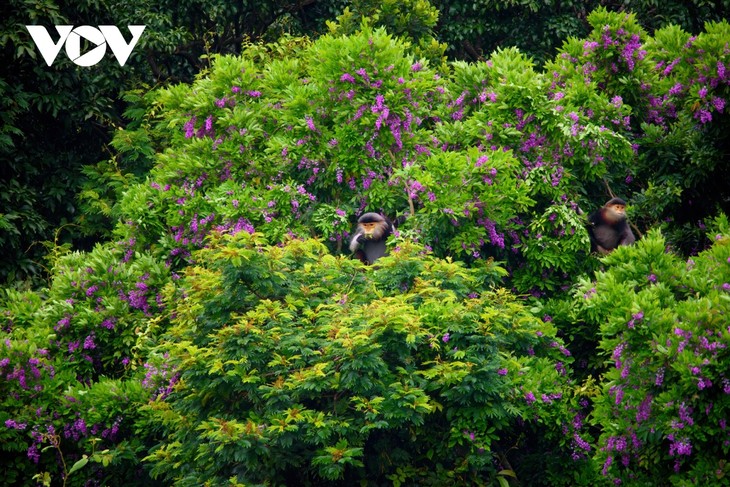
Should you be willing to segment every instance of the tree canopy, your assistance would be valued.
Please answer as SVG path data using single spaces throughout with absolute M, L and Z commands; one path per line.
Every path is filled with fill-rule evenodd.
M 96 232 L 96 244 L 76 250 L 59 239 L 47 247 L 48 279 L 29 291 L 7 286 L 0 297 L 0 449 L 8 483 L 78 485 L 351 485 L 358 482 L 430 485 L 730 485 L 729 378 L 730 235 L 727 163 L 730 23 L 708 21 L 696 35 L 672 24 L 649 33 L 633 14 L 598 8 L 586 15 L 586 35 L 565 40 L 554 56 L 539 61 L 514 47 L 498 48 L 479 61 L 447 61 L 430 4 L 413 1 L 415 21 L 397 3 L 385 4 L 385 18 L 356 3 L 318 39 L 283 34 L 267 42 L 242 41 L 240 53 L 206 54 L 204 69 L 186 82 L 124 91 L 125 123 L 114 130 L 108 161 L 86 167 L 80 198 L 84 215 L 73 223 Z M 585 216 L 616 194 L 626 199 L 639 241 L 601 258 L 591 254 Z M 382 212 L 398 222 L 387 256 L 366 267 L 344 250 L 355 220 L 365 211 Z M 78 71 L 66 65 L 44 75 L 55 82 Z M 150 74 L 132 61 L 129 73 Z
M 516 47 L 539 66 L 552 59 L 557 49 L 569 38 L 586 38 L 592 28 L 587 15 L 598 6 L 635 13 L 637 22 L 649 34 L 672 24 L 696 36 L 707 22 L 727 18 L 730 6 L 727 0 L 711 2 L 697 0 L 663 2 L 660 9 L 655 1 L 497 2 L 429 2 L 425 0 L 402 2 L 342 1 L 246 2 L 233 5 L 221 0 L 203 0 L 192 2 L 156 2 L 142 1 L 119 3 L 81 1 L 60 3 L 54 0 L 10 1 L 4 12 L 0 37 L 0 93 L 2 97 L 2 126 L 0 130 L 0 179 L 5 190 L 0 194 L 0 248 L 9 258 L 0 263 L 0 280 L 20 287 L 30 279 L 35 285 L 48 274 L 47 255 L 49 246 L 62 243 L 89 250 L 95 242 L 108 237 L 113 224 L 111 210 L 122 188 L 145 174 L 152 164 L 151 154 L 138 154 L 135 159 L 117 157 L 126 145 L 117 137 L 115 147 L 110 140 L 117 130 L 128 125 L 138 97 L 133 90 L 145 91 L 167 83 L 188 82 L 201 70 L 210 66 L 211 54 L 240 54 L 247 41 L 274 41 L 281 35 L 306 35 L 313 39 L 325 33 L 354 33 L 363 22 L 387 28 L 390 33 L 412 42 L 415 55 L 429 59 L 434 66 L 445 59 L 486 60 L 494 50 Z M 147 30 L 124 68 L 107 61 L 95 69 L 80 70 L 61 54 L 50 69 L 43 65 L 24 24 L 58 25 L 111 24 L 120 26 L 144 24 Z M 691 213 L 684 219 L 696 222 L 700 217 Z M 525 19 L 530 18 L 530 29 L 524 26 Z

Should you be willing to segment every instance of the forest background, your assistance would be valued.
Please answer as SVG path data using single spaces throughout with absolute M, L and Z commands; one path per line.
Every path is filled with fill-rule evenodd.
M 351 485 L 355 483 L 459 485 L 730 485 L 728 344 L 730 340 L 730 201 L 727 100 L 730 95 L 730 2 L 430 2 L 220 2 L 57 2 L 11 0 L 1 28 L 0 229 L 2 295 L 0 299 L 1 461 L 10 484 L 83 485 Z M 93 68 L 79 68 L 61 54 L 50 68 L 42 61 L 24 25 L 147 25 L 142 38 L 124 67 L 109 58 Z M 591 254 L 584 217 L 615 194 L 626 199 L 638 242 L 601 259 Z M 389 256 L 368 269 L 342 251 L 358 214 L 379 210 L 400 221 Z

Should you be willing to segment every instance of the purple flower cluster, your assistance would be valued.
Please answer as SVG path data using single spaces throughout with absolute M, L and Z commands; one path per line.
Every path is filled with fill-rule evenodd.
M 255 230 L 254 226 L 245 218 L 238 218 L 235 222 L 230 220 L 222 224 L 215 227 L 215 230 L 220 233 L 226 233 L 232 235 L 234 235 L 244 231 L 250 234 L 254 234 Z M 296 200 L 293 200 L 292 203 L 293 205 Z
M 27 423 L 19 423 L 12 419 L 9 419 L 5 421 L 5 426 L 8 428 L 22 431 L 26 429 L 27 427 Z
M 552 404 L 553 402 L 562 398 L 562 393 L 554 393 L 552 394 L 542 394 L 541 397 L 542 402 L 546 404 Z
M 142 386 L 151 392 L 153 398 L 163 398 L 168 396 L 172 391 L 179 378 L 179 373 L 167 363 L 168 355 L 164 355 L 162 363 L 158 366 L 148 362 L 143 365 L 147 373 L 142 381 Z
M 638 313 L 633 314 L 631 319 L 628 321 L 627 326 L 630 329 L 634 329 L 637 322 L 639 322 L 643 320 L 644 315 L 643 311 L 639 311 Z
M 491 243 L 497 247 L 503 249 L 505 248 L 505 239 L 504 235 L 496 230 L 496 223 L 488 218 L 479 218 L 477 223 L 486 229 L 488 237 Z
M 685 44 L 683 55 L 674 59 L 669 62 L 661 61 L 656 65 L 656 69 L 661 72 L 661 76 L 665 78 L 671 78 L 676 72 L 675 68 L 682 62 L 687 69 L 694 69 L 694 75 L 690 79 L 690 85 L 684 85 L 680 82 L 675 82 L 663 97 L 651 97 L 651 103 L 653 108 L 649 113 L 651 121 L 663 126 L 665 121 L 660 112 L 665 112 L 667 117 L 676 118 L 676 109 L 674 103 L 682 102 L 686 99 L 692 100 L 692 94 L 696 93 L 696 106 L 693 110 L 695 119 L 701 124 L 709 124 L 713 119 L 713 112 L 723 113 L 726 105 L 726 99 L 715 94 L 718 87 L 727 83 L 726 67 L 723 61 L 719 60 L 716 63 L 716 71 L 713 75 L 707 72 L 707 68 L 704 63 L 705 52 L 695 47 L 694 38 L 691 38 L 689 42 Z
M 34 352 L 35 356 L 27 357 L 27 360 L 16 360 L 15 365 L 11 367 L 11 361 L 7 357 L 0 360 L 0 377 L 9 382 L 16 381 L 21 390 L 39 392 L 43 390 L 43 381 L 45 372 L 47 378 L 53 378 L 55 375 L 55 367 L 46 361 L 50 353 L 45 349 L 38 349 Z M 9 340 L 6 340 L 6 346 L 9 350 L 12 346 Z
M 689 439 L 685 438 L 676 440 L 670 437 L 671 444 L 670 442 L 669 453 L 670 456 L 681 455 L 687 456 L 691 455 L 692 451 L 692 445 Z
M 197 117 L 193 116 L 182 126 L 185 133 L 185 138 L 190 138 L 195 137 L 199 138 L 208 137 L 213 138 L 215 134 L 213 127 L 213 118 L 210 114 L 196 131 Z

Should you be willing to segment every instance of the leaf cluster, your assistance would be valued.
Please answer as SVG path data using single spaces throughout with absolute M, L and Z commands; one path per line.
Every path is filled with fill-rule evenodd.
M 174 483 L 219 482 L 235 477 L 237 482 L 317 484 L 329 479 L 347 483 L 401 478 L 400 482 L 472 484 L 497 475 L 499 462 L 494 456 L 519 437 L 519 422 L 550 423 L 567 417 L 568 398 L 561 399 L 565 380 L 556 369 L 556 361 L 570 362 L 561 352 L 554 328 L 535 317 L 511 295 L 503 290 L 485 291 L 491 269 L 467 269 L 461 264 L 433 258 L 414 245 L 405 245 L 370 270 L 357 261 L 331 256 L 317 241 L 291 241 L 282 246 L 265 246 L 246 233 L 224 238 L 216 247 L 196 253 L 197 263 L 168 293 L 171 327 L 161 338 L 157 353 L 180 372 L 179 380 L 164 401 L 169 407 L 152 404 L 153 419 L 164 423 L 163 439 L 146 460 L 153 464 L 152 475 Z M 527 393 L 556 400 L 526 401 Z

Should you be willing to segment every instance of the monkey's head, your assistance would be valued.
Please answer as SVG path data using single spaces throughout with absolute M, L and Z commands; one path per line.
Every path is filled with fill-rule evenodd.
M 359 230 L 361 230 L 363 235 L 366 239 L 379 240 L 388 236 L 391 230 L 391 225 L 389 221 L 379 214 L 371 212 L 362 215 L 358 220 L 358 224 Z
M 626 203 L 623 199 L 615 197 L 606 202 L 603 208 L 604 208 L 603 215 L 606 220 L 610 222 L 615 223 L 622 221 L 626 219 L 626 212 L 625 214 Z

